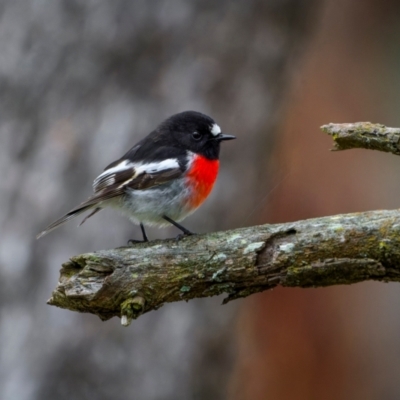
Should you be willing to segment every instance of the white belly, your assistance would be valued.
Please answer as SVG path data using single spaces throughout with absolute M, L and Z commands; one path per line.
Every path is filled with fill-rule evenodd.
M 171 183 L 163 184 L 151 189 L 139 190 L 128 189 L 126 195 L 117 203 L 110 203 L 109 205 L 119 209 L 135 223 L 144 223 L 145 225 L 168 226 L 171 224 L 164 220 L 163 215 L 167 216 L 175 221 L 180 221 L 194 211 L 194 209 L 189 209 L 187 201 L 190 195 L 190 189 L 184 183 L 184 179 L 177 179 Z

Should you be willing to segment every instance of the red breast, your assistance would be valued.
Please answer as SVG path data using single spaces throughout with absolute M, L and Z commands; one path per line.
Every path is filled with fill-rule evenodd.
M 196 208 L 200 206 L 209 195 L 213 187 L 217 177 L 219 166 L 219 160 L 211 160 L 196 154 L 187 173 L 187 178 L 189 183 L 192 188 L 191 196 L 189 200 L 189 206 L 192 208 Z

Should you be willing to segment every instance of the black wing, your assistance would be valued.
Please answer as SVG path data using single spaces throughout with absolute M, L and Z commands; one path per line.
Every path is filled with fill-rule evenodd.
M 82 223 L 89 217 L 93 215 L 101 209 L 101 203 L 118 197 L 124 194 L 128 188 L 138 190 L 148 189 L 178 178 L 183 175 L 187 161 L 186 157 L 182 157 L 182 152 L 180 157 L 163 159 L 157 162 L 157 154 L 150 161 L 134 162 L 129 159 L 122 159 L 109 165 L 104 172 L 95 179 L 93 184 L 94 194 L 89 199 L 73 209 L 65 215 L 51 224 L 37 236 L 38 239 L 64 223 L 86 211 L 94 208 L 94 210 Z M 168 153 L 165 149 L 164 154 Z

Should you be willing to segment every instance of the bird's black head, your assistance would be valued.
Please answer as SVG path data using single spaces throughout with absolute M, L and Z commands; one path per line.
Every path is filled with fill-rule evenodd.
M 174 145 L 181 148 L 204 156 L 209 159 L 218 159 L 219 155 L 221 141 L 235 139 L 235 137 L 230 135 L 226 135 L 222 133 L 220 128 L 212 118 L 199 112 L 191 111 L 186 111 L 172 116 L 162 123 L 157 130 L 168 136 L 175 142 Z

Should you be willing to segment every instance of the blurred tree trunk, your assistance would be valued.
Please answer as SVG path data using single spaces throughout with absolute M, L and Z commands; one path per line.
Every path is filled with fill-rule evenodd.
M 391 75 L 390 54 L 394 43 L 399 44 L 395 17 L 400 11 L 399 3 L 395 1 L 332 1 L 327 2 L 317 37 L 309 49 L 304 68 L 298 75 L 287 109 L 287 118 L 281 129 L 277 159 L 281 168 L 289 173 L 273 194 L 261 222 L 279 222 L 346 212 L 398 207 L 399 187 L 392 156 L 368 151 L 329 153 L 332 143 L 317 130 L 320 125 L 330 122 L 353 122 L 363 120 L 399 125 L 398 115 L 391 120 L 386 108 L 391 101 L 389 94 L 399 78 L 398 73 Z M 398 338 L 399 318 L 391 312 L 393 299 L 399 300 L 398 287 L 374 283 L 312 290 L 281 289 L 252 297 L 243 304 L 238 324 L 240 354 L 233 376 L 230 398 L 260 400 L 361 399 L 400 398 L 399 378 L 400 362 L 391 355 L 400 353 Z
M 104 324 L 89 315 L 81 316 L 48 307 L 45 303 L 57 278 L 59 263 L 75 254 L 123 245 L 140 232 L 127 221 L 106 210 L 78 229 L 72 223 L 36 243 L 34 235 L 52 220 L 89 196 L 92 179 L 109 163 L 118 157 L 166 117 L 179 111 L 194 109 L 213 115 L 225 131 L 239 136 L 238 145 L 222 153 L 222 168 L 217 187 L 207 204 L 188 221 L 188 226 L 198 232 L 234 227 L 251 223 L 249 212 L 254 208 L 253 200 L 261 190 L 259 181 L 266 174 L 265 163 L 272 149 L 273 132 L 282 95 L 314 21 L 317 8 L 315 0 L 173 1 L 138 1 L 86 2 L 71 0 L 47 0 L 39 2 L 3 1 L 0 8 L 0 109 L 0 165 L 4 175 L 0 183 L 0 342 L 2 346 L 0 361 L 0 398 L 5 400 L 52 399 L 217 399 L 224 398 L 234 351 L 231 335 L 236 306 L 215 307 L 219 299 L 168 306 L 137 321 L 127 330 L 122 330 L 117 320 Z M 175 230 L 163 231 L 149 230 L 150 238 L 175 235 Z

